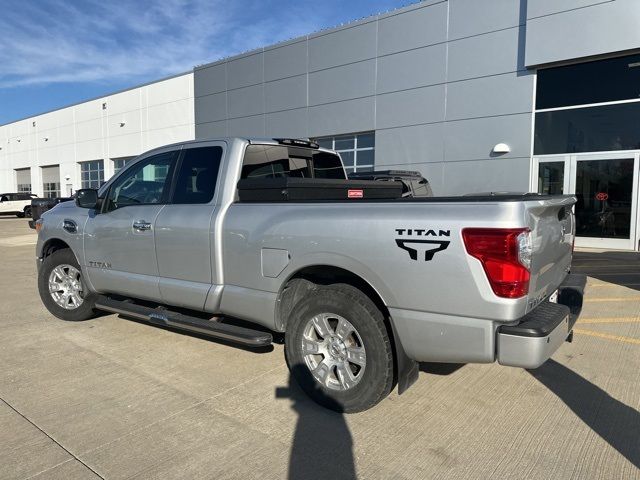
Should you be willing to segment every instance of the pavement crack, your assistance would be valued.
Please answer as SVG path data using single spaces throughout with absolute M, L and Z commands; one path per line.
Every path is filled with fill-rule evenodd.
M 11 404 L 1 397 L 0 396 L 0 400 L 8 407 L 18 415 L 34 427 L 66 452 L 77 461 L 84 466 L 101 479 L 104 480 L 104 477 L 101 475 L 91 467 L 72 452 L 50 435 Z

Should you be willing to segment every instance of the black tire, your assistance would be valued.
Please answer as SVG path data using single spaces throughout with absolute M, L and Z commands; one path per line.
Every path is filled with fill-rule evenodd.
M 32 218 L 32 210 L 30 206 L 26 206 L 24 210 L 24 217 L 27 217 Z
M 344 284 L 336 284 L 328 286 L 321 286 L 308 292 L 305 296 L 293 309 L 289 318 L 285 338 L 285 355 L 291 374 L 304 391 L 316 402 L 335 411 L 350 413 L 366 410 L 374 406 L 387 396 L 393 387 L 394 360 L 392 348 L 382 312 L 375 305 L 372 300 L 355 287 Z M 366 354 L 366 365 L 358 382 L 351 387 L 341 389 L 331 388 L 317 380 L 306 363 L 302 345 L 304 336 L 310 320 L 317 315 L 326 313 L 340 316 L 347 320 L 356 331 Z M 335 370 L 335 379 L 340 380 Z
M 39 271 L 38 280 L 38 288 L 41 300 L 49 312 L 60 319 L 68 321 L 80 321 L 92 318 L 97 314 L 94 308 L 96 295 L 88 291 L 86 285 L 80 276 L 83 292 L 83 301 L 77 308 L 71 309 L 64 308 L 56 303 L 49 291 L 49 278 L 53 270 L 60 265 L 69 265 L 74 267 L 81 273 L 81 268 L 75 256 L 69 248 L 56 251 L 44 259 L 43 263 Z
M 18 212 L 17 214 L 16 212 L 16 217 L 20 218 L 24 218 L 25 216 L 25 212 Z

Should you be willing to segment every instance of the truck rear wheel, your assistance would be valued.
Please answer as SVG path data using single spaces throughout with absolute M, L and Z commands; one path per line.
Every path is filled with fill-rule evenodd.
M 72 251 L 68 248 L 55 251 L 44 260 L 39 272 L 38 287 L 41 299 L 48 311 L 58 318 L 69 321 L 80 321 L 94 317 L 96 312 L 93 307 L 95 302 L 95 295 L 89 292 L 83 279 L 81 269 Z
M 371 300 L 359 290 L 347 284 L 336 284 L 329 286 L 322 286 L 309 292 L 292 310 L 285 336 L 285 350 L 287 362 L 292 375 L 307 394 L 318 403 L 333 410 L 350 413 L 366 410 L 374 406 L 389 394 L 393 385 L 393 354 L 383 315 Z

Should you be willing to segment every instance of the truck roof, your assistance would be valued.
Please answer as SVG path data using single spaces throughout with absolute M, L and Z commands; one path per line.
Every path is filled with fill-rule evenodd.
M 296 146 L 331 151 L 331 150 L 319 146 L 314 142 L 308 139 L 292 138 L 251 137 L 247 136 L 243 137 L 239 136 L 227 136 L 223 137 L 212 137 L 183 141 L 160 146 L 141 153 L 146 153 L 161 149 L 164 149 L 180 145 L 187 145 L 215 141 L 231 142 L 236 140 L 245 141 L 251 144 L 270 145 L 277 145 Z
M 377 177 L 422 177 L 422 175 L 419 171 L 397 170 L 373 170 L 375 171 L 361 172 L 355 172 L 348 175 L 352 178 Z
M 308 139 L 298 138 L 289 138 L 253 137 L 227 136 L 225 137 L 215 137 L 199 138 L 199 139 L 176 142 L 158 147 L 159 148 L 165 148 L 177 145 L 201 143 L 212 141 L 224 141 L 243 140 L 253 144 L 265 144 L 280 145 L 282 144 L 298 146 L 305 146 L 304 144 L 310 144 L 313 149 L 313 145 L 318 145 Z M 285 143 L 289 141 L 290 143 Z

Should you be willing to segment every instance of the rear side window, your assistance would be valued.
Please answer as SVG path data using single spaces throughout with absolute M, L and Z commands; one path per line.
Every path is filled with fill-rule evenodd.
M 185 150 L 179 169 L 173 201 L 174 204 L 202 204 L 209 203 L 213 198 L 215 191 L 223 150 L 220 146 L 193 148 Z
M 246 148 L 241 177 L 242 179 L 253 178 L 282 178 L 287 177 L 345 179 L 346 177 L 341 161 L 337 155 L 325 152 L 307 148 L 283 146 L 279 145 L 250 145 Z

